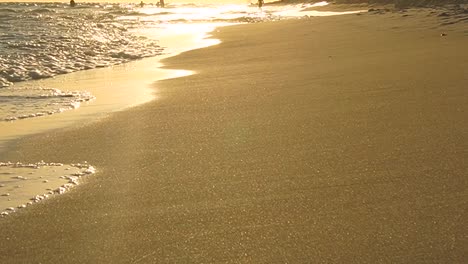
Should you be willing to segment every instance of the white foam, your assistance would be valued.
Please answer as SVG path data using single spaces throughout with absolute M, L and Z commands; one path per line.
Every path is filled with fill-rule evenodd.
M 127 28 L 132 25 L 123 25 L 115 21 L 112 12 L 105 12 L 101 6 L 91 5 L 77 12 L 71 12 L 67 5 L 52 3 L 45 3 L 33 5 L 14 3 L 0 3 L 0 23 L 1 27 L 0 42 L 0 88 L 10 86 L 16 82 L 48 78 L 58 75 L 77 71 L 114 65 L 142 58 L 161 54 L 162 49 L 158 46 L 156 41 L 144 39 L 129 33 Z M 116 5 L 115 10 L 121 10 Z
M 4 217 L 12 213 L 36 203 L 59 194 L 63 194 L 75 186 L 80 184 L 83 177 L 96 173 L 95 168 L 86 162 L 76 164 L 48 163 L 42 161 L 37 163 L 7 162 L 0 162 L 0 216 Z
M 78 108 L 83 102 L 87 102 L 96 98 L 88 92 L 84 91 L 63 91 L 58 89 L 37 87 L 38 88 L 17 88 L 12 87 L 0 89 L 0 121 L 13 121 L 21 119 L 51 115 L 56 113 L 60 113 L 64 111 Z

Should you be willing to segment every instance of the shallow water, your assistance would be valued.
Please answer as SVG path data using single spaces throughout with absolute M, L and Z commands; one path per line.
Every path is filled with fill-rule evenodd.
M 314 4 L 297 4 L 264 6 L 262 10 L 251 4 L 186 4 L 179 3 L 169 4 L 164 9 L 151 4 L 141 7 L 135 4 L 103 3 L 80 3 L 74 8 L 69 7 L 67 3 L 0 3 L 0 88 L 8 88 L 0 90 L 0 122 L 43 116 L 47 114 L 60 113 L 68 109 L 76 109 L 77 103 L 85 97 L 84 101 L 90 101 L 93 96 L 82 89 L 73 92 L 66 87 L 37 87 L 37 83 L 32 83 L 26 87 L 22 86 L 25 81 L 44 79 L 73 72 L 98 68 L 104 68 L 127 62 L 170 53 L 174 54 L 181 51 L 178 46 L 183 46 L 184 51 L 188 46 L 173 41 L 168 45 L 161 45 L 161 40 L 175 37 L 184 42 L 183 38 L 204 35 L 215 27 L 243 23 L 252 23 L 308 16 L 331 15 L 349 13 L 303 11 L 309 7 L 317 5 L 326 5 L 326 1 Z M 53 104 L 47 104 L 42 93 L 46 90 L 59 90 L 64 94 L 87 94 L 83 96 L 79 95 L 75 99 L 64 102 L 67 106 L 58 108 Z M 66 96 L 56 96 L 62 99 Z M 39 99 L 42 102 L 32 102 Z
M 27 80 L 47 78 L 76 71 L 108 66 L 146 57 L 156 56 L 162 53 L 162 49 L 156 40 L 133 34 L 131 30 L 137 28 L 160 28 L 161 24 L 174 23 L 212 23 L 216 22 L 229 23 L 254 22 L 275 19 L 279 19 L 275 10 L 260 12 L 247 6 L 237 5 L 215 6 L 179 5 L 163 9 L 150 5 L 141 8 L 133 5 L 111 4 L 81 4 L 73 9 L 64 3 L 45 3 L 39 4 L 17 3 L 0 3 L 0 87 L 7 87 L 13 83 Z M 290 8 L 281 8 L 285 10 L 293 10 Z
M 309 4 L 281 5 L 266 6 L 262 9 L 246 4 L 239 5 L 229 4 L 220 5 L 208 4 L 172 4 L 163 9 L 151 4 L 142 7 L 133 4 L 81 3 L 74 8 L 70 8 L 67 3 L 0 3 L 0 122 L 36 117 L 62 112 L 69 109 L 76 109 L 80 102 L 92 100 L 94 94 L 88 94 L 86 87 L 80 87 L 77 91 L 61 86 L 38 86 L 38 82 L 32 82 L 25 85 L 25 81 L 45 79 L 74 72 L 99 68 L 106 68 L 131 61 L 168 54 L 174 54 L 190 48 L 183 43 L 193 44 L 193 40 L 186 41 L 182 39 L 202 36 L 217 26 L 277 20 L 305 16 L 313 13 L 301 11 L 313 5 Z M 43 91 L 60 91 L 61 95 L 54 96 L 57 102 L 49 103 L 43 95 Z M 322 12 L 314 12 L 315 16 Z M 74 98 L 68 96 L 75 93 Z M 323 5 L 323 2 L 315 5 Z
M 65 92 L 58 89 L 37 87 L 29 88 L 22 88 L 8 87 L 0 90 L 0 102 L 2 110 L 1 114 L 7 114 L 4 116 L 0 116 L 0 119 L 7 121 L 12 121 L 20 119 L 39 117 L 63 112 L 67 110 L 76 109 L 80 106 L 82 102 L 87 102 L 93 100 L 95 97 L 89 93 L 84 91 L 69 91 Z
M 45 3 L 47 4 L 0 4 L 0 87 L 9 86 L 13 83 L 27 80 L 47 78 L 60 74 L 123 63 L 132 60 L 161 54 L 161 50 L 156 41 L 134 35 L 128 32 L 128 25 L 118 22 L 114 9 L 101 6 L 82 6 L 77 9 L 71 8 L 63 4 Z

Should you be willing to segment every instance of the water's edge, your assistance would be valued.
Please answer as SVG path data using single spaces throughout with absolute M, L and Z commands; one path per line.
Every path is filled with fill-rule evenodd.
M 0 161 L 5 153 L 13 149 L 16 142 L 22 138 L 52 131 L 58 129 L 64 129 L 93 122 L 113 112 L 127 109 L 156 99 L 156 95 L 157 81 L 189 75 L 193 73 L 186 70 L 171 70 L 162 68 L 161 61 L 187 51 L 218 44 L 220 40 L 210 39 L 207 35 L 216 27 L 212 26 L 196 31 L 192 31 L 176 37 L 161 38 L 160 43 L 171 48 L 165 54 L 109 67 L 75 72 L 57 76 L 53 78 L 25 82 L 17 85 L 31 85 L 77 91 L 87 91 L 96 96 L 96 100 L 82 103 L 80 108 L 58 114 L 0 123 Z M 184 43 L 182 45 L 176 43 Z

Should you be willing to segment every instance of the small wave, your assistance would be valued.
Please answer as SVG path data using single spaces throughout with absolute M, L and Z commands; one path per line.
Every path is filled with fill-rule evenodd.
M 116 10 L 118 11 L 113 11 L 108 14 L 110 14 L 116 16 L 140 16 L 142 17 L 147 16 L 151 16 L 155 14 L 148 14 L 137 11 L 131 10 Z M 164 12 L 167 13 L 169 12 Z M 160 14 L 159 12 L 158 14 Z
M 0 14 L 7 13 L 17 13 L 18 11 L 14 9 L 8 8 L 0 8 Z
M 39 9 L 34 9 L 29 11 L 29 13 L 35 14 L 36 13 L 56 13 L 56 11 L 52 9 L 46 8 L 37 8 Z
M 50 88 L 19 89 L 19 88 L 5 88 L 0 90 L 0 120 L 7 121 L 13 121 L 23 119 L 55 114 L 80 107 L 81 103 L 90 101 L 95 99 L 95 97 L 86 91 L 62 91 L 58 89 Z
M 270 21 L 276 21 L 281 19 L 281 17 L 272 15 L 257 16 L 253 16 L 249 15 L 251 16 L 245 16 L 237 17 L 229 19 L 213 19 L 212 22 L 216 22 L 233 23 L 256 23 Z
M 142 55 L 137 54 L 133 54 L 122 51 L 120 52 L 111 54 L 111 57 L 116 58 L 120 58 L 132 60 L 138 59 L 142 58 Z

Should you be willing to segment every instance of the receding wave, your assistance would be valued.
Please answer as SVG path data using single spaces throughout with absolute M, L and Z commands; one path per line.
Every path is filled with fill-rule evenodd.
M 35 9 L 28 11 L 33 14 L 36 13 L 55 13 L 56 11 L 52 9 L 44 8 L 37 8 L 39 9 Z
M 17 13 L 18 11 L 14 9 L 8 8 L 0 8 L 0 14 L 9 13 Z
M 42 116 L 50 115 L 73 109 L 80 107 L 81 103 L 93 100 L 95 97 L 89 93 L 84 91 L 63 91 L 58 89 L 48 88 L 5 88 L 0 90 L 0 121 L 11 121 Z
M 10 86 L 15 82 L 52 77 L 56 75 L 94 68 L 109 66 L 147 57 L 161 54 L 162 50 L 157 41 L 134 35 L 128 31 L 127 25 L 115 21 L 115 16 L 98 8 L 85 7 L 89 10 L 79 12 L 66 6 L 54 9 L 52 4 L 38 7 L 29 5 L 8 5 L 16 8 L 1 7 L 6 4 L 0 4 L 0 22 L 3 31 L 0 35 L 0 88 Z M 2 15 L 2 12 L 15 13 L 15 19 Z
M 35 90 L 17 89 L 15 83 L 31 80 L 43 79 L 79 71 L 105 67 L 162 54 L 164 50 L 159 44 L 157 34 L 169 34 L 164 30 L 170 28 L 169 24 L 202 24 L 211 23 L 219 25 L 225 24 L 254 23 L 281 19 L 293 12 L 297 12 L 311 5 L 306 4 L 296 5 L 269 5 L 262 9 L 254 5 L 232 5 L 170 4 L 164 9 L 150 3 L 141 8 L 138 4 L 84 3 L 80 1 L 73 9 L 66 3 L 0 3 L 0 120 L 8 121 L 53 114 L 78 107 L 82 103 L 95 98 L 87 93 L 76 93 L 57 90 L 49 90 L 40 88 Z M 144 36 L 137 33 L 148 29 L 157 31 Z

